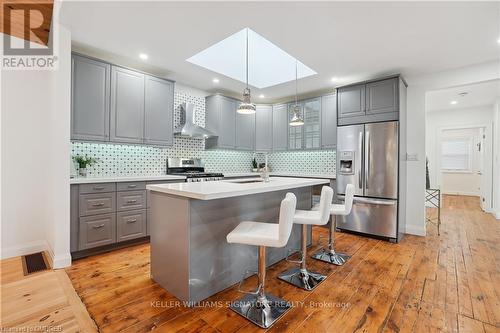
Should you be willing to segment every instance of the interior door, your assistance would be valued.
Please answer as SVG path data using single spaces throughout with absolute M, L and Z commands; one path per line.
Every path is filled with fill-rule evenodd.
M 381 123 L 365 124 L 365 168 L 364 172 L 365 184 L 364 195 L 369 197 L 397 199 L 398 193 L 398 126 L 397 122 L 385 122 Z
M 484 154 L 486 141 L 485 138 L 485 128 L 479 128 L 479 133 L 476 148 L 475 148 L 479 156 L 478 167 L 476 172 L 480 178 L 480 204 L 483 211 L 486 211 L 488 207 L 486 200 L 485 191 L 487 191 L 488 187 L 486 183 L 488 177 L 485 177 L 484 158 L 485 158 Z

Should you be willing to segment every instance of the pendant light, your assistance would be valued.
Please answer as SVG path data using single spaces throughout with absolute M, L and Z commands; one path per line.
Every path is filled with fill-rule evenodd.
M 296 59 L 295 74 L 295 104 L 293 107 L 293 115 L 291 120 L 289 124 L 291 126 L 300 126 L 304 125 L 304 121 L 302 117 L 301 116 L 301 109 L 298 103 L 297 98 L 298 100 L 297 91 L 297 84 L 298 80 L 297 69 L 298 64 Z
M 246 87 L 243 92 L 243 101 L 239 106 L 237 110 L 238 113 L 243 114 L 254 114 L 256 111 L 256 107 L 255 105 L 251 103 L 251 97 L 250 90 L 248 86 L 248 27 L 246 30 Z

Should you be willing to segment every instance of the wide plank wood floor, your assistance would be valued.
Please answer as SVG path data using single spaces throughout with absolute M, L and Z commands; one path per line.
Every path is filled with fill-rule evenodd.
M 282 261 L 268 269 L 267 291 L 293 302 L 295 307 L 268 331 L 273 332 L 450 332 L 500 332 L 500 223 L 490 215 L 481 212 L 477 197 L 445 196 L 442 212 L 441 236 L 437 235 L 436 225 L 429 223 L 427 237 L 407 236 L 399 245 L 344 233 L 336 233 L 336 246 L 338 250 L 351 254 L 352 258 L 342 267 L 330 266 L 311 259 L 308 263 L 310 269 L 328 275 L 328 279 L 311 292 L 300 290 L 275 278 L 279 273 L 293 265 Z M 66 270 L 76 290 L 101 332 L 146 332 L 154 329 L 159 332 L 257 332 L 262 330 L 226 308 L 227 303 L 240 297 L 234 286 L 212 297 L 199 307 L 189 308 L 177 304 L 175 298 L 149 278 L 149 244 L 145 244 L 77 261 Z M 317 239 L 326 229 L 316 228 L 313 236 Z M 251 277 L 247 283 L 254 283 L 257 278 Z

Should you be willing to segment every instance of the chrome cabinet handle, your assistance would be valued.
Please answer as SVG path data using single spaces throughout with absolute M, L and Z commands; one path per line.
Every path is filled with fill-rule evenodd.
M 368 189 L 369 187 L 370 167 L 370 132 L 368 131 L 366 131 L 366 135 L 365 154 L 365 188 Z
M 137 200 L 128 200 L 127 203 L 132 204 L 133 203 L 137 203 Z
M 137 219 L 130 219 L 132 220 L 127 220 L 127 223 L 133 223 L 137 222 Z
M 134 184 L 130 184 L 129 186 L 128 184 L 128 188 L 135 188 L 138 186 Z
M 99 203 L 95 203 L 91 206 L 98 207 L 104 206 L 104 203 L 101 202 Z
M 93 189 L 96 190 L 102 190 L 105 188 L 101 186 L 94 186 Z
M 106 225 L 103 224 L 99 224 L 101 225 L 97 225 L 93 226 L 93 229 L 99 229 L 104 227 Z

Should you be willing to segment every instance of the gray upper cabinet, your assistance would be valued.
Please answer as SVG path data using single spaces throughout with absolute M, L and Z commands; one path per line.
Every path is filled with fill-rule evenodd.
M 145 88 L 144 143 L 159 145 L 173 145 L 173 113 L 174 83 L 151 76 L 145 76 Z
M 303 115 L 304 119 L 303 132 L 304 139 L 303 144 L 303 149 L 317 149 L 321 148 L 321 98 L 314 98 L 309 100 L 303 101 Z
M 270 105 L 257 105 L 255 117 L 256 121 L 255 128 L 255 151 L 265 152 L 272 151 L 273 147 L 273 107 Z
M 351 86 L 343 87 L 338 89 L 338 113 L 339 117 L 346 117 L 365 116 L 365 85 L 363 84 Z
M 398 105 L 399 101 L 398 96 L 398 78 L 393 78 L 385 80 L 368 83 L 366 86 L 366 114 L 380 113 L 397 112 L 399 107 Z
M 235 113 L 236 120 L 235 131 L 235 148 L 241 150 L 254 150 L 255 148 L 256 114 L 243 114 Z
M 72 75 L 71 98 L 71 139 L 76 140 L 109 141 L 109 132 L 110 92 L 110 65 L 105 63 L 77 55 L 72 55 Z
M 205 116 L 207 129 L 215 133 L 217 137 L 207 139 L 205 142 L 208 149 L 215 148 L 234 149 L 236 146 L 236 132 L 235 128 L 236 124 L 236 109 L 239 102 L 234 99 L 219 95 L 214 95 L 206 97 L 206 112 Z
M 304 126 L 290 126 L 289 124 L 292 119 L 294 112 L 295 103 L 288 103 L 288 116 L 287 120 L 288 132 L 288 150 L 298 150 L 302 149 L 303 145 L 303 140 Z M 304 116 L 304 109 L 302 103 L 298 103 L 301 110 L 301 115 Z
M 273 105 L 272 120 L 272 147 L 273 151 L 286 151 L 288 148 L 288 108 L 287 104 Z
M 326 149 L 331 148 L 336 148 L 337 124 L 337 111 L 336 94 L 321 96 L 321 147 Z
M 111 141 L 129 143 L 142 143 L 144 135 L 144 97 L 145 75 L 141 73 L 118 67 L 113 66 L 111 72 L 111 119 L 110 123 Z

